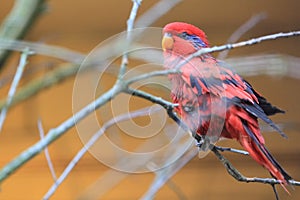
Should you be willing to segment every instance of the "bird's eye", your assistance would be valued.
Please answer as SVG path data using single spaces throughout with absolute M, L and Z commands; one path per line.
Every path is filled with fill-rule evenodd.
M 181 32 L 183 33 L 179 34 L 180 37 L 184 39 L 188 39 L 189 38 L 189 34 L 186 32 Z
M 164 34 L 168 37 L 172 37 L 172 34 L 168 32 L 167 32 Z

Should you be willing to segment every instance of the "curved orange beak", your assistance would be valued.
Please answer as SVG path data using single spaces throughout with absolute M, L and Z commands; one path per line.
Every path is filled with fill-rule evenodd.
M 163 51 L 170 50 L 173 48 L 174 41 L 171 35 L 172 34 L 166 33 L 165 33 L 162 40 L 162 47 Z

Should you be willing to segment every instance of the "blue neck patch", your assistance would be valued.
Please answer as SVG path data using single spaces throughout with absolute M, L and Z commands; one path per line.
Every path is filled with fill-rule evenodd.
M 196 49 L 203 48 L 207 47 L 207 45 L 200 39 L 201 38 L 195 35 L 191 35 L 186 32 L 184 32 L 180 34 L 177 35 L 180 37 L 186 40 L 187 40 L 191 41 Z
M 202 47 L 200 48 L 207 47 L 207 45 L 197 36 L 191 35 L 189 36 L 190 42 L 191 40 L 196 48 Z

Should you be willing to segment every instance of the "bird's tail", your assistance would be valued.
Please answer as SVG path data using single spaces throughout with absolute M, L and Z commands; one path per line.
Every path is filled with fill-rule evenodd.
M 275 159 L 264 145 L 264 144 L 260 142 L 258 138 L 256 137 L 257 133 L 253 133 L 260 130 L 251 127 L 251 124 L 249 124 L 245 121 L 243 121 L 243 127 L 247 134 L 244 134 L 244 137 L 239 137 L 239 141 L 244 148 L 248 151 L 250 156 L 256 161 L 268 170 L 271 174 L 275 178 L 280 181 L 281 181 L 281 184 L 285 190 L 289 193 L 286 188 L 285 186 L 289 183 L 289 180 L 292 180 L 291 176 L 285 171 Z

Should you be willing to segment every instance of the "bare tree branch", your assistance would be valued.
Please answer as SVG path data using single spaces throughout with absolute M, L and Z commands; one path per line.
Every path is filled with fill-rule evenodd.
M 33 53 L 28 49 L 25 49 L 21 54 L 19 64 L 13 80 L 9 91 L 8 94 L 7 99 L 2 110 L 1 109 L 0 118 L 0 132 L 1 132 L 4 121 L 5 120 L 7 111 L 11 104 L 13 99 L 13 97 L 16 91 L 16 89 L 22 76 L 24 69 L 27 63 L 27 57 Z
M 259 13 L 253 16 L 247 21 L 238 28 L 229 38 L 226 43 L 233 43 L 237 41 L 240 37 L 252 28 L 258 23 L 262 20 L 266 18 L 266 14 L 263 12 L 261 13 Z M 229 50 L 225 50 L 225 51 L 220 52 L 217 58 L 221 60 L 225 59 L 227 56 L 229 52 Z
M 123 91 L 126 93 L 131 94 L 131 95 L 140 97 L 148 100 L 152 102 L 153 103 L 158 104 L 162 106 L 167 110 L 173 110 L 173 107 L 177 106 L 177 105 L 163 99 L 150 94 L 140 90 L 128 88 L 125 88 L 127 89 Z
M 138 9 L 142 1 L 143 0 L 131 0 L 133 1 L 133 5 L 131 10 L 129 18 L 127 21 L 127 30 L 126 35 L 127 33 L 127 38 L 126 43 L 127 41 L 127 46 L 132 42 L 131 33 L 132 29 L 133 31 L 134 23 L 137 13 Z M 122 80 L 124 75 L 125 74 L 128 63 L 128 54 L 125 48 L 125 51 L 122 57 L 122 62 L 120 68 L 119 74 L 118 76 L 118 80 Z
M 18 0 L 17 2 L 16 0 L 13 8 L 0 27 L 0 38 L 3 39 L 18 39 L 22 37 L 36 20 L 38 19 L 38 15 L 42 12 L 45 7 L 45 3 L 44 5 L 45 0 Z M 4 65 L 4 63 L 6 59 L 9 54 L 9 51 L 5 50 L 0 50 L 0 70 Z
M 180 70 L 176 69 L 170 69 L 168 70 L 154 71 L 149 73 L 140 75 L 132 78 L 126 81 L 127 84 L 129 85 L 133 83 L 138 82 L 138 81 L 146 79 L 151 78 L 155 76 L 164 76 L 170 74 L 180 73 Z
M 227 147 L 224 147 L 214 146 L 218 151 L 222 151 L 222 152 L 226 151 L 234 153 L 236 153 L 244 155 L 248 155 L 250 154 L 246 151 L 241 150 Z

